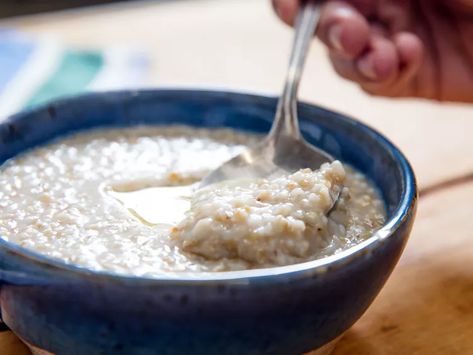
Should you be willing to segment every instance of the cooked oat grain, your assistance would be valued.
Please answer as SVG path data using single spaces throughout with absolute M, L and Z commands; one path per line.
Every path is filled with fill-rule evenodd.
M 220 251 L 215 254 L 200 247 L 194 250 L 186 251 L 170 237 L 172 225 L 150 225 L 142 223 L 117 201 L 106 193 L 108 186 L 135 187 L 145 185 L 173 185 L 199 180 L 209 171 L 256 141 L 257 137 L 228 130 L 208 130 L 185 127 L 143 127 L 137 128 L 98 130 L 78 134 L 25 153 L 4 164 L 0 170 L 0 235 L 5 239 L 29 249 L 66 262 L 97 270 L 104 270 L 133 275 L 152 276 L 178 272 L 212 272 L 270 266 L 309 260 L 332 254 L 356 244 L 368 237 L 384 223 L 384 208 L 380 197 L 364 176 L 346 167 L 345 187 L 336 209 L 321 225 L 322 231 L 317 231 L 317 238 L 302 233 L 304 241 L 310 239 L 310 246 L 283 241 L 283 232 L 274 235 L 268 230 L 262 234 L 281 242 L 286 251 L 280 252 L 277 246 L 271 246 L 268 252 L 249 254 Z M 309 211 L 306 217 L 290 223 L 288 217 L 298 214 L 290 208 L 285 212 L 284 189 L 280 189 L 281 197 L 270 197 L 261 190 L 260 200 L 276 199 L 269 209 L 270 217 L 279 222 L 281 214 L 287 217 L 287 228 L 299 228 L 301 223 L 310 223 Z M 300 200 L 291 203 L 320 205 L 317 197 L 310 203 L 310 192 L 301 188 Z M 259 223 L 254 220 L 247 220 L 248 224 L 240 224 L 245 231 L 252 230 L 251 223 Z M 308 172 L 301 171 L 289 179 L 303 179 Z M 266 223 L 263 228 L 279 228 L 277 224 Z M 222 227 L 216 219 L 212 228 Z M 292 193 L 300 195 L 296 187 Z M 275 252 L 279 257 L 268 257 Z M 315 220 L 324 220 L 320 214 Z

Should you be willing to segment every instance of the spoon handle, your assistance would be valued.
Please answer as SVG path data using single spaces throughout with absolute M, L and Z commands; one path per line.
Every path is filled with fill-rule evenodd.
M 275 118 L 268 138 L 276 141 L 280 135 L 290 136 L 299 139 L 300 135 L 297 113 L 297 94 L 303 68 L 310 44 L 318 24 L 320 16 L 320 3 L 310 0 L 308 1 L 303 1 L 297 17 L 295 28 L 295 35 L 293 43 L 289 65 L 283 92 L 279 100 Z

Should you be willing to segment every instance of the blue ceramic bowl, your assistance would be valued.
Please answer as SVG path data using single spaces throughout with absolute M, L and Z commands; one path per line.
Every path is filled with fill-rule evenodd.
M 187 276 L 174 279 L 151 279 L 121 276 L 103 272 L 96 272 L 63 263 L 0 240 L 0 292 L 1 314 L 6 324 L 22 338 L 33 345 L 57 354 L 295 354 L 318 348 L 339 336 L 359 318 L 377 295 L 397 262 L 411 230 L 416 207 L 417 194 L 414 174 L 404 156 L 383 136 L 357 121 L 312 105 L 300 104 L 301 129 L 308 140 L 344 162 L 351 164 L 372 179 L 379 188 L 387 208 L 388 220 L 385 226 L 365 242 L 335 256 L 290 266 L 239 272 L 226 272 L 203 277 Z M 57 102 L 39 109 L 17 115 L 0 124 L 0 163 L 23 151 L 65 134 L 94 127 L 148 124 L 159 125 L 182 124 L 207 128 L 224 127 L 263 133 L 269 129 L 277 101 L 273 98 L 224 92 L 170 90 L 92 94 Z

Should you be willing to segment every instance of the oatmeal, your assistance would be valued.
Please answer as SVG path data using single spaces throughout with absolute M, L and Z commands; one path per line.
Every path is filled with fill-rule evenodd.
M 323 167 L 320 171 L 303 170 L 291 175 L 268 181 L 262 180 L 236 186 L 216 186 L 212 193 L 208 188 L 195 192 L 195 183 L 211 170 L 258 140 L 255 136 L 228 130 L 207 130 L 184 127 L 144 127 L 100 130 L 82 133 L 28 152 L 8 161 L 0 169 L 0 237 L 48 256 L 91 269 L 145 276 L 153 276 L 178 272 L 211 272 L 271 266 L 300 262 L 333 254 L 352 246 L 367 238 L 384 223 L 385 215 L 383 203 L 377 192 L 364 176 L 350 168 L 337 163 Z M 327 219 L 325 212 L 331 201 L 331 195 L 340 185 L 344 186 L 338 203 Z
M 290 175 L 267 180 L 261 179 L 242 184 L 231 184 L 226 182 L 197 191 L 194 195 L 191 207 L 186 217 L 173 231 L 173 236 L 182 249 L 211 259 L 234 258 L 241 259 L 257 265 L 283 265 L 292 263 L 301 258 L 307 258 L 317 250 L 325 247 L 330 236 L 326 214 L 334 204 L 345 178 L 345 172 L 341 163 L 337 161 L 331 164 L 324 164 L 319 171 L 304 169 Z

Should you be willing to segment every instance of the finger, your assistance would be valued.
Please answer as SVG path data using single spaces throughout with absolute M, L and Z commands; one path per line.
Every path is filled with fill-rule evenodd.
M 392 95 L 397 96 L 413 96 L 417 90 L 415 78 L 419 72 L 423 62 L 423 57 L 424 51 L 422 42 L 416 35 L 405 32 L 395 35 L 394 42 L 398 51 L 400 60 L 400 76 L 393 87 Z
M 336 51 L 341 55 L 351 58 L 358 56 L 364 49 L 368 43 L 369 39 L 369 24 L 363 15 L 353 6 L 344 1 L 329 1 L 323 8 L 318 29 L 318 34 L 322 41 L 332 50 Z M 299 2 L 296 0 L 272 0 L 273 5 L 278 16 L 287 24 L 293 25 L 298 12 Z M 372 2 L 372 0 L 351 0 L 365 10 L 368 7 L 367 4 Z
M 396 49 L 398 56 L 399 66 L 395 77 L 389 81 L 380 84 L 378 83 L 368 83 L 361 86 L 366 91 L 372 94 L 394 97 L 414 96 L 416 91 L 415 82 L 415 78 L 418 73 L 423 61 L 423 45 L 419 38 L 413 34 L 404 32 L 395 35 L 393 39 L 393 43 Z
M 273 6 L 276 12 L 283 21 L 290 25 L 294 23 L 297 12 L 299 5 L 299 0 L 272 0 Z M 373 14 L 377 11 L 377 0 L 348 0 L 347 2 L 351 4 L 355 8 L 365 17 L 369 16 Z
M 294 24 L 298 9 L 299 5 L 299 0 L 272 0 L 272 5 L 275 10 L 277 15 L 281 18 L 282 21 L 291 26 Z
M 388 85 L 396 78 L 399 72 L 399 56 L 395 44 L 389 39 L 373 35 L 371 37 L 369 50 L 356 60 L 356 66 L 360 74 L 367 79 L 367 85 Z
M 358 71 L 355 60 L 340 56 L 334 53 L 330 53 L 330 59 L 335 70 L 338 75 L 346 79 L 360 84 L 365 83 L 369 80 L 365 77 Z
M 399 56 L 396 48 L 393 42 L 384 38 L 372 34 L 368 50 L 361 56 L 354 60 L 341 56 L 334 52 L 330 53 L 330 57 L 335 70 L 338 74 L 347 79 L 359 83 L 362 87 L 371 88 L 380 88 L 384 86 L 388 86 L 397 77 L 399 70 Z
M 363 52 L 369 44 L 370 38 L 370 27 L 366 18 L 351 5 L 343 1 L 331 1 L 326 4 L 322 11 L 317 34 L 322 41 L 328 46 L 331 51 L 336 53 L 340 56 L 348 58 L 355 58 Z

